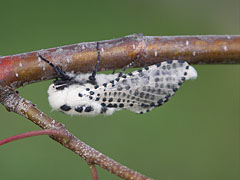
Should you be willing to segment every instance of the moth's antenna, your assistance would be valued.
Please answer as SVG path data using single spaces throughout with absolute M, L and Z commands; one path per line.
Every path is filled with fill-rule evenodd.
M 122 73 L 125 72 L 125 70 L 133 65 L 136 61 L 138 57 L 135 57 L 132 62 L 125 66 L 121 72 L 119 73 L 118 77 L 120 77 L 124 74 Z
M 97 62 L 95 66 L 91 76 L 89 76 L 89 80 L 92 81 L 90 82 L 94 84 L 96 80 L 96 75 L 98 68 L 98 66 L 100 62 L 100 53 L 99 42 L 97 42 L 97 47 L 96 45 L 97 53 Z
M 70 80 L 71 79 L 68 75 L 64 74 L 66 73 L 62 71 L 59 66 L 54 65 L 54 64 L 45 58 L 40 55 L 38 55 L 39 57 L 40 58 L 47 63 L 52 67 L 53 67 L 57 74 L 59 78 L 61 78 L 63 80 Z

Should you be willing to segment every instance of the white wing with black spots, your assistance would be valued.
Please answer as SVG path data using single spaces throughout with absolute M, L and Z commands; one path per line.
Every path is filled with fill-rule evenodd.
M 173 60 L 171 61 L 166 61 L 158 64 L 143 68 L 115 79 L 108 83 L 103 84 L 97 91 L 101 93 L 99 97 L 95 96 L 102 106 L 106 106 L 107 108 L 126 109 L 141 114 L 149 111 L 156 107 L 161 105 L 169 100 L 179 88 L 185 80 L 197 78 L 197 73 L 195 69 L 186 62 L 177 60 Z

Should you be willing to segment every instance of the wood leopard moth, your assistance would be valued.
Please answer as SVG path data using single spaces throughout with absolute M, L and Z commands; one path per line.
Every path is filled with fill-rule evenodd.
M 125 70 L 135 62 L 128 64 L 120 73 L 104 75 L 106 74 L 96 74 L 99 62 L 100 62 L 100 56 L 99 43 L 97 43 L 97 62 L 92 74 L 80 74 L 66 73 L 39 54 L 39 58 L 46 62 L 51 66 L 52 66 L 58 75 L 58 78 L 49 86 L 48 93 L 49 97 L 48 98 L 50 105 L 54 110 L 60 111 L 70 115 L 98 115 L 100 114 L 111 115 L 116 111 L 123 109 L 126 109 L 141 114 L 148 112 L 156 107 L 160 106 L 169 100 L 179 88 L 185 80 L 193 79 L 197 79 L 197 71 L 185 61 L 181 60 L 170 60 L 166 61 L 134 71 L 124 75 Z

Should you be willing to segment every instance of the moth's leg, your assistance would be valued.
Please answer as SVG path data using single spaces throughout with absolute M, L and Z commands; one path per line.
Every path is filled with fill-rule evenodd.
M 95 84 L 96 84 L 96 75 L 98 68 L 98 66 L 100 62 L 100 53 L 99 42 L 97 42 L 97 47 L 96 45 L 97 53 L 97 62 L 91 76 L 89 76 L 89 79 L 90 83 Z
M 68 75 L 64 74 L 66 73 L 62 71 L 60 67 L 55 65 L 51 62 L 45 58 L 40 55 L 39 54 L 39 58 L 40 58 L 44 61 L 48 63 L 51 67 L 53 67 L 57 74 L 59 78 L 61 78 L 63 80 L 70 80 L 71 79 Z
M 118 77 L 121 77 L 127 68 L 131 67 L 136 61 L 137 59 L 137 57 L 135 57 L 132 62 L 125 66 L 121 72 L 119 73 Z

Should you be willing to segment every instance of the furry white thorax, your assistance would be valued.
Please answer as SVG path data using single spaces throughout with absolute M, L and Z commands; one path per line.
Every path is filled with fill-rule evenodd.
M 150 111 L 156 107 L 159 106 L 168 101 L 178 89 L 185 80 L 197 78 L 197 73 L 195 69 L 186 62 L 175 60 L 171 61 L 166 61 L 156 65 L 149 66 L 118 78 L 118 74 L 109 74 L 111 75 L 99 74 L 96 75 L 96 84 L 92 84 L 88 82 L 89 76 L 92 74 L 77 74 L 67 73 L 68 76 L 72 77 L 73 83 L 66 82 L 66 87 L 60 89 L 56 89 L 60 86 L 63 86 L 64 84 L 59 85 L 51 84 L 48 90 L 50 104 L 53 109 L 72 115 L 94 115 L 103 114 L 110 115 L 114 112 L 122 109 L 126 109 L 141 114 Z
M 48 99 L 51 107 L 55 110 L 62 111 L 60 107 L 65 104 L 68 104 L 74 107 L 77 106 L 92 106 L 94 107 L 94 111 L 88 112 L 82 112 L 81 116 L 82 115 L 95 115 L 100 114 L 102 106 L 97 102 L 91 101 L 89 101 L 89 96 L 83 96 L 80 100 L 79 97 L 79 93 L 85 94 L 87 93 L 86 88 L 92 89 L 95 86 L 86 82 L 91 74 L 87 73 L 88 74 L 78 74 L 78 75 L 71 73 L 68 72 L 67 75 L 71 76 L 69 77 L 74 77 L 75 80 L 81 84 L 84 83 L 83 85 L 75 84 L 71 85 L 63 90 L 57 90 L 55 85 L 54 84 L 54 83 L 49 86 L 48 92 L 49 96 Z M 110 81 L 116 78 L 117 78 L 118 74 L 108 74 L 110 75 L 102 74 L 97 74 L 96 76 L 96 80 L 97 84 L 102 84 Z M 72 109 L 67 112 L 67 114 L 74 115 L 80 115 L 73 109 Z M 110 115 L 117 110 L 115 109 L 110 109 L 106 114 L 106 115 Z

